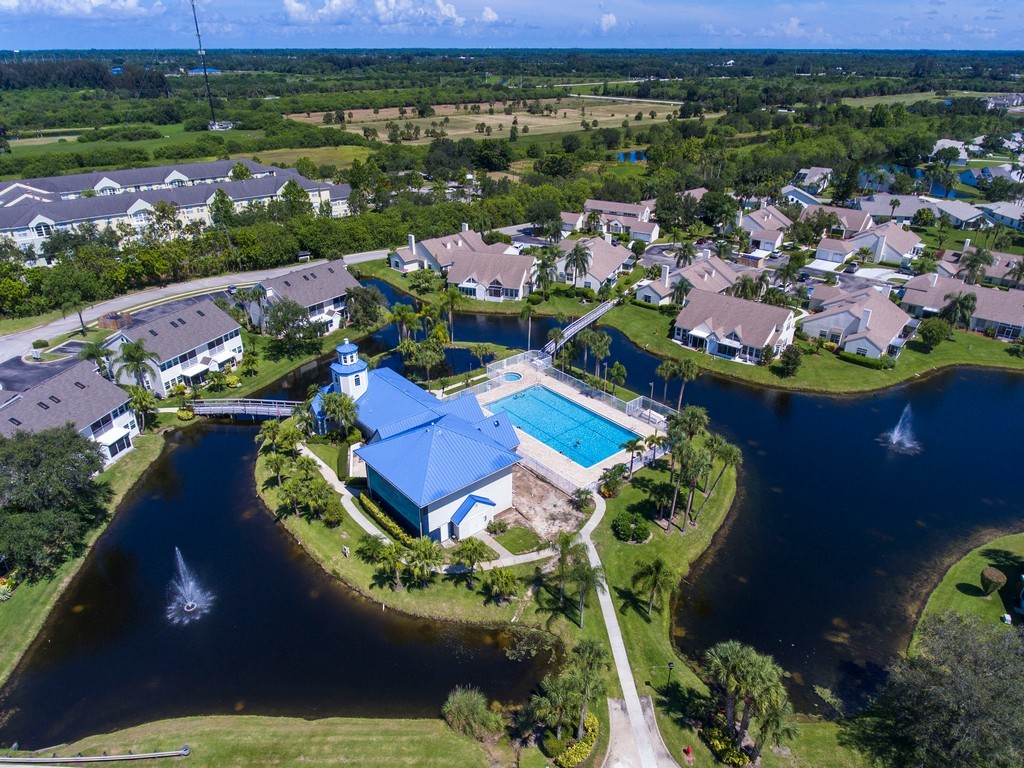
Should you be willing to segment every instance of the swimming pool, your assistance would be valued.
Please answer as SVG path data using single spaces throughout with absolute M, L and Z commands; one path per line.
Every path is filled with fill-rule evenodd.
M 498 400 L 486 406 L 492 413 L 506 412 L 514 425 L 583 467 L 589 467 L 619 452 L 624 442 L 636 438 L 637 434 L 540 385 L 534 385 L 517 393 Z
M 513 382 L 518 381 L 522 379 L 522 374 L 515 372 L 505 372 L 502 377 L 504 381 L 509 382 Z

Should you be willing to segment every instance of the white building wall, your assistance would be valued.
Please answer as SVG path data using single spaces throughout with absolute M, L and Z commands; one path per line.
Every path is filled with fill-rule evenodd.
M 80 431 L 82 434 L 100 444 L 105 467 L 117 461 L 134 448 L 133 439 L 140 434 L 135 415 L 133 411 L 125 406 L 123 412 L 118 414 L 117 411 L 110 412 L 118 415 L 113 416 L 109 425 L 104 424 L 94 433 L 91 425 Z M 112 457 L 111 453 L 116 449 L 110 438 L 122 432 L 127 432 L 129 446 L 120 450 Z
M 481 496 L 494 501 L 496 506 L 478 505 L 460 527 L 461 538 L 465 538 L 484 529 L 489 522 L 498 514 L 512 506 L 512 483 L 513 467 L 509 466 L 498 473 L 462 489 L 457 493 L 439 500 L 428 506 L 425 523 L 425 531 L 433 538 L 440 541 L 449 540 L 449 521 L 461 505 L 470 494 Z

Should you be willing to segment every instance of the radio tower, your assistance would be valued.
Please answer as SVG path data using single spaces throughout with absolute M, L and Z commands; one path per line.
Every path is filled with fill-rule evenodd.
M 219 125 L 216 120 L 214 107 L 205 57 L 205 51 L 203 47 L 198 21 L 195 0 L 190 0 L 193 14 L 198 45 L 198 54 L 201 59 L 206 92 L 210 109 L 211 119 L 209 126 L 210 130 L 215 130 L 219 129 Z

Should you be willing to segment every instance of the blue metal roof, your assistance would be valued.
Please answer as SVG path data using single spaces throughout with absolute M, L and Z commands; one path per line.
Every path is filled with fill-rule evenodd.
M 469 494 L 454 514 L 451 519 L 456 525 L 461 525 L 471 510 L 478 504 L 483 504 L 494 507 L 496 503 L 485 497 L 480 496 L 473 494 Z
M 339 354 L 350 354 L 357 353 L 358 349 L 357 345 L 350 342 L 346 343 L 342 343 L 336 347 L 336 352 Z
M 362 372 L 367 369 L 368 365 L 365 360 L 357 359 L 354 363 L 346 365 L 336 362 L 332 363 L 330 367 L 332 372 L 340 376 L 344 376 Z
M 391 369 L 379 368 L 370 371 L 367 390 L 357 401 L 359 423 L 367 433 L 372 434 L 389 424 L 422 414 L 426 409 L 431 411 L 440 403 L 437 399 Z M 419 423 L 423 423 L 428 420 L 429 416 Z
M 409 430 L 389 438 L 376 441 L 357 450 L 357 454 L 383 478 L 419 507 L 424 507 L 432 502 L 457 492 L 520 461 L 518 455 L 499 444 L 459 417 L 445 416 L 435 423 Z
M 479 431 L 507 449 L 513 450 L 519 445 L 520 441 L 507 412 L 502 411 L 492 416 L 486 416 L 472 424 Z

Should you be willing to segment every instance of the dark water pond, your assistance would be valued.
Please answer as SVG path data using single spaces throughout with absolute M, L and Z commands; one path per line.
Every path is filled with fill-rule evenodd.
M 40 636 L 0 696 L 0 742 L 40 748 L 121 727 L 174 716 L 236 713 L 314 717 L 341 715 L 372 717 L 436 716 L 447 693 L 458 684 L 478 685 L 488 696 L 524 700 L 543 672 L 540 663 L 508 661 L 503 649 L 509 638 L 485 630 L 403 617 L 349 592 L 312 562 L 267 512 L 253 490 L 254 427 L 200 424 L 173 436 L 168 448 L 129 497 L 54 610 Z M 189 626 L 174 626 L 165 618 L 169 584 L 175 572 L 174 547 L 180 547 L 188 565 L 216 598 L 210 613 Z

